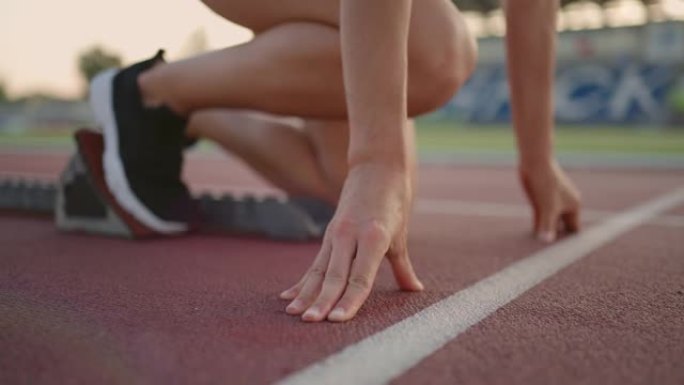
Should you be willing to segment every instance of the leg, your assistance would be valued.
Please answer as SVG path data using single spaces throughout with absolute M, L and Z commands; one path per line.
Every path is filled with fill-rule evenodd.
M 336 194 L 336 203 L 340 194 L 348 172 L 347 154 L 349 145 L 349 125 L 347 121 L 333 121 L 307 120 L 304 129 L 310 142 L 312 143 L 315 157 L 322 171 L 327 183 Z
M 338 120 L 345 119 L 346 109 L 342 79 L 339 34 L 339 0 L 322 0 L 314 2 L 298 0 L 260 0 L 248 1 L 226 0 L 206 0 L 207 4 L 220 14 L 256 31 L 256 38 L 247 44 L 206 54 L 192 59 L 156 67 L 141 76 L 140 83 L 143 93 L 149 100 L 165 103 L 186 114 L 205 108 L 240 108 L 265 111 L 283 115 L 291 115 Z M 412 116 L 435 108 L 449 99 L 472 70 L 475 55 L 473 41 L 466 29 L 461 15 L 448 0 L 423 0 L 414 6 L 409 41 L 409 109 Z
M 222 147 L 238 156 L 267 180 L 291 195 L 317 198 L 336 205 L 348 172 L 347 155 L 349 136 L 348 122 L 342 121 L 305 120 L 300 124 L 293 124 L 245 110 L 223 110 L 216 109 L 201 111 L 192 115 L 188 129 L 190 135 L 209 139 L 219 143 Z M 408 145 L 413 153 L 416 148 L 413 134 Z
M 180 178 L 181 152 L 184 142 L 185 121 L 165 107 L 193 118 L 194 113 L 212 109 L 241 108 L 292 116 L 330 120 L 345 120 L 346 107 L 341 70 L 339 23 L 339 0 L 322 0 L 315 2 L 300 0 L 211 0 L 218 13 L 226 12 L 242 20 L 236 20 L 255 31 L 258 36 L 251 42 L 239 47 L 218 51 L 192 59 L 166 65 L 160 62 L 160 54 L 120 71 L 112 70 L 99 74 L 91 84 L 90 100 L 98 122 L 103 131 L 106 147 L 104 164 L 108 187 L 115 193 L 118 203 L 148 227 L 160 233 L 184 232 L 192 214 L 188 191 Z M 435 108 L 447 100 L 471 71 L 474 61 L 473 41 L 467 33 L 461 16 L 448 0 L 422 0 L 413 12 L 409 42 L 409 112 L 415 114 Z M 334 194 L 326 193 L 315 180 L 313 187 L 301 188 L 331 199 Z M 298 189 L 287 180 L 277 181 L 284 174 L 276 172 L 270 177 L 293 192 Z M 302 142 L 288 132 L 286 142 L 298 146 Z M 292 151 L 293 155 L 306 158 L 307 151 Z
M 345 122 L 307 121 L 297 124 L 288 122 L 246 110 L 206 109 L 193 114 L 189 122 L 188 130 L 190 135 L 210 139 L 241 158 L 251 167 L 269 181 L 289 194 L 295 196 L 306 196 L 321 199 L 332 204 L 336 204 L 346 172 L 346 153 L 348 137 L 348 128 Z

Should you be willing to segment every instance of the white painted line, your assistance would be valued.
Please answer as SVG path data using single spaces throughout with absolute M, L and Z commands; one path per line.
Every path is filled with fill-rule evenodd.
M 392 326 L 338 352 L 280 381 L 278 385 L 303 385 L 316 384 L 337 385 L 355 384 L 374 385 L 385 384 L 402 374 L 468 329 L 549 277 L 597 249 L 659 214 L 684 202 L 684 187 L 641 205 L 613 216 L 604 222 L 587 229 L 578 235 L 560 242 L 513 264 L 493 275 L 439 302 Z
M 515 218 L 530 218 L 531 213 L 529 205 L 484 202 L 443 199 L 417 199 L 414 210 L 415 214 L 434 215 L 477 216 L 500 218 L 506 217 Z M 662 215 L 647 221 L 651 224 L 672 227 L 684 227 L 684 215 Z M 581 209 L 581 218 L 592 221 L 596 221 L 605 219 L 615 214 L 615 212 L 604 210 Z
M 415 205 L 415 212 L 420 214 L 449 215 L 465 215 L 478 216 L 526 218 L 531 216 L 531 209 L 529 205 L 516 204 L 496 203 L 473 201 L 438 199 L 418 199 Z M 616 213 L 604 210 L 595 210 L 583 209 L 581 212 L 583 219 L 596 220 L 604 219 Z

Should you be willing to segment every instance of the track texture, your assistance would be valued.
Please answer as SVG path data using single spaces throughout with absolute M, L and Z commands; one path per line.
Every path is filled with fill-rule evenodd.
M 528 218 L 416 213 L 410 239 L 412 258 L 428 290 L 420 294 L 397 293 L 386 265 L 382 268 L 374 293 L 355 320 L 346 324 L 305 324 L 286 314 L 277 293 L 297 280 L 317 251 L 317 244 L 290 244 L 246 238 L 195 236 L 179 239 L 136 242 L 59 233 L 47 219 L 11 215 L 0 216 L 0 383 L 5 384 L 267 384 L 281 378 L 393 324 L 523 258 L 542 247 L 528 237 Z M 683 382 L 684 304 L 682 228 L 651 225 L 641 227 L 549 279 L 489 317 L 396 380 L 398 384 L 430 383 L 441 384 L 555 383 L 562 384 L 679 384 Z M 419 199 L 440 199 L 525 205 L 512 169 L 463 167 L 423 167 L 419 188 Z M 613 211 L 625 209 L 683 184 L 683 172 L 577 170 L 572 175 L 583 190 L 587 208 Z M 271 192 L 270 188 L 231 159 L 198 154 L 191 158 L 185 174 L 196 190 Z M 67 160 L 66 154 L 0 154 L 0 175 L 24 175 L 47 181 L 55 177 Z

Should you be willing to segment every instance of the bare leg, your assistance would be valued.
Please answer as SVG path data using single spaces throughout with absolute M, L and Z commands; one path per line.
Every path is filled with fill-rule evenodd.
M 346 153 L 348 138 L 348 128 L 345 122 L 330 122 L 308 121 L 297 124 L 275 119 L 253 112 L 244 110 L 206 109 L 192 115 L 188 129 L 190 135 L 210 139 L 220 144 L 223 148 L 240 157 L 252 168 L 273 184 L 291 195 L 307 196 L 324 200 L 332 204 L 336 204 L 346 173 Z
M 321 0 L 314 2 L 298 0 L 241 0 L 206 0 L 207 4 L 219 14 L 256 31 L 255 39 L 243 45 L 213 52 L 180 62 L 158 66 L 141 76 L 140 83 L 144 95 L 149 101 L 166 103 L 181 113 L 188 114 L 204 108 L 236 108 L 264 111 L 277 114 L 336 120 L 347 119 L 341 68 L 339 21 L 339 0 Z M 411 32 L 409 38 L 409 111 L 412 116 L 435 108 L 452 96 L 457 84 L 469 71 L 474 59 L 472 40 L 465 27 L 461 16 L 448 0 L 423 0 L 416 3 L 411 21 Z
M 257 110 L 286 115 L 291 114 L 314 116 L 344 116 L 344 93 L 341 78 L 341 66 L 339 48 L 339 33 L 329 26 L 312 23 L 290 23 L 275 27 L 258 35 L 251 41 L 242 45 L 208 53 L 197 57 L 156 67 L 141 76 L 140 83 L 144 95 L 150 100 L 168 104 L 179 112 L 187 114 L 203 108 L 231 108 Z
M 349 127 L 346 121 L 303 120 L 301 124 L 294 124 L 245 110 L 228 110 L 212 109 L 194 113 L 188 129 L 190 135 L 209 139 L 218 143 L 225 149 L 238 156 L 264 178 L 290 195 L 312 197 L 336 205 L 348 172 L 347 157 L 349 138 Z M 413 122 L 410 122 L 411 136 L 408 144 L 413 154 L 415 143 Z
M 328 185 L 336 192 L 336 197 L 338 199 L 348 172 L 348 165 L 347 156 L 349 144 L 349 125 L 347 121 L 333 121 L 307 120 L 304 128 L 308 138 L 312 144 L 315 153 L 315 157 L 321 169 Z

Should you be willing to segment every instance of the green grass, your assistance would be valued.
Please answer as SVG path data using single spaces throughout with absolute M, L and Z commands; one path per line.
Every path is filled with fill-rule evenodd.
M 561 153 L 635 154 L 648 155 L 684 155 L 684 129 L 635 127 L 597 126 L 559 126 L 556 130 L 556 150 Z M 450 123 L 419 121 L 417 138 L 419 150 L 424 153 L 465 152 L 515 152 L 514 136 L 511 127 L 502 125 L 466 126 L 461 123 Z
M 559 126 L 556 131 L 556 148 L 559 153 L 627 154 L 673 156 L 684 155 L 684 129 L 635 127 L 599 126 Z M 418 124 L 418 148 L 421 153 L 511 153 L 515 151 L 513 132 L 510 127 L 502 125 L 477 125 L 467 126 L 462 123 L 449 123 L 420 120 Z M 0 134 L 0 148 L 44 147 L 51 148 L 70 147 L 72 143 L 69 130 L 30 130 L 24 133 Z
M 53 132 L 46 132 L 42 130 L 38 131 L 27 130 L 23 132 L 9 133 L 0 133 L 0 148 L 14 147 L 18 148 L 27 147 L 65 147 L 72 144 L 71 131 L 65 130 L 61 130 Z

